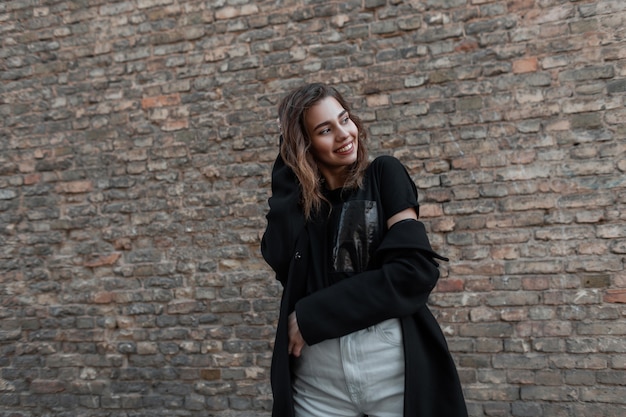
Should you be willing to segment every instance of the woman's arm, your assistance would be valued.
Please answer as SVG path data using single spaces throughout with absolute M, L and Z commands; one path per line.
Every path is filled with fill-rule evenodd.
M 405 220 L 400 223 L 396 222 L 389 230 L 375 255 L 378 259 L 379 268 L 366 271 L 344 279 L 336 284 L 314 293 L 300 300 L 296 305 L 295 313 L 298 330 L 309 345 L 328 339 L 342 336 L 373 325 L 390 318 L 404 317 L 412 314 L 424 306 L 439 277 L 438 265 L 434 258 L 444 259 L 432 251 L 423 224 L 413 219 Z M 294 349 L 298 343 L 294 337 Z
M 417 220 L 417 214 L 414 208 L 408 208 L 390 217 L 387 221 L 387 228 L 390 229 L 395 224 L 400 221 L 410 219 Z
M 261 243 L 261 251 L 265 260 L 273 269 L 276 273 L 276 277 L 285 285 L 290 262 L 298 235 L 304 227 L 304 219 L 299 202 L 300 198 L 300 192 L 297 178 L 291 169 L 285 163 L 279 154 L 273 166 L 272 173 L 272 194 L 268 202 L 270 209 L 266 216 L 267 224 Z

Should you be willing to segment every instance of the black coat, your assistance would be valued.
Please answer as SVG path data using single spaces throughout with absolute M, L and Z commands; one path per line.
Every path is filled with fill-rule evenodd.
M 432 250 L 422 222 L 410 220 L 398 223 L 388 230 L 374 255 L 376 268 L 363 272 L 303 298 L 306 290 L 306 279 L 310 261 L 308 236 L 299 200 L 299 187 L 294 172 L 278 156 L 272 171 L 272 195 L 269 201 L 270 210 L 267 216 L 268 224 L 262 240 L 262 254 L 283 286 L 283 291 L 271 368 L 271 381 L 274 398 L 272 417 L 294 417 L 291 383 L 291 357 L 288 352 L 287 317 L 296 309 L 300 329 L 307 344 L 311 345 L 332 338 L 339 337 L 376 324 L 390 318 L 401 318 L 405 356 L 405 384 L 404 417 L 466 417 L 467 412 L 458 376 L 441 329 L 426 305 L 427 300 L 439 277 L 438 265 L 433 258 L 443 259 Z

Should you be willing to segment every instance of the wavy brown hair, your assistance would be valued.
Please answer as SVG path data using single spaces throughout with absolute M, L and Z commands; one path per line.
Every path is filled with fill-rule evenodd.
M 343 188 L 353 188 L 362 186 L 364 171 L 368 164 L 367 148 L 365 144 L 367 136 L 360 119 L 351 113 L 349 104 L 335 88 L 321 83 L 314 83 L 305 85 L 292 91 L 283 98 L 278 109 L 280 127 L 283 138 L 280 150 L 283 160 L 294 172 L 299 180 L 303 210 L 306 218 L 310 219 L 311 215 L 320 209 L 323 201 L 327 201 L 322 192 L 322 186 L 321 175 L 313 155 L 309 152 L 311 141 L 305 126 L 306 111 L 323 99 L 333 97 L 347 111 L 350 118 L 358 128 L 358 139 L 357 158 L 355 162 L 349 169 L 349 173 Z

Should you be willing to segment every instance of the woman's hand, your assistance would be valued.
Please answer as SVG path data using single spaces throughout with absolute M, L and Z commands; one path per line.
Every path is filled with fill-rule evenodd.
M 305 342 L 300 332 L 295 311 L 289 315 L 288 320 L 288 338 L 289 336 L 288 352 L 296 357 L 299 357 L 304 346 Z

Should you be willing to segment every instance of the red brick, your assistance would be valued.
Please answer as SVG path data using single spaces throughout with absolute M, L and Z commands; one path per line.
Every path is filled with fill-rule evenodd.
M 201 369 L 200 371 L 200 375 L 202 379 L 207 380 L 217 380 L 221 379 L 221 370 L 219 369 Z
M 492 280 L 488 278 L 474 278 L 465 280 L 465 289 L 468 291 L 472 291 L 483 292 L 492 291 L 494 287 Z
M 549 289 L 549 279 L 546 277 L 536 276 L 531 277 L 526 277 L 522 278 L 522 285 L 523 289 L 536 291 Z
M 168 120 L 162 125 L 161 129 L 168 132 L 171 131 L 175 131 L 184 129 L 188 128 L 190 122 L 186 119 L 181 119 L 179 120 Z
M 168 314 L 184 314 L 191 313 L 198 310 L 199 306 L 198 302 L 194 300 L 188 301 L 177 301 L 168 305 L 167 310 Z
M 64 183 L 60 183 L 57 187 L 57 191 L 61 192 L 73 194 L 89 192 L 93 190 L 93 185 L 92 181 L 88 180 L 82 180 L 80 181 L 75 181 Z
M 113 293 L 109 292 L 99 292 L 94 294 L 93 298 L 93 302 L 97 304 L 107 304 L 112 302 L 113 300 Z
M 512 12 L 531 9 L 535 6 L 535 0 L 508 0 L 507 5 L 507 9 L 511 12 Z
M 153 97 L 149 97 L 142 99 L 141 103 L 142 109 L 147 109 L 165 107 L 174 106 L 180 104 L 180 94 L 173 94 L 171 95 L 164 95 Z
M 445 232 L 454 230 L 454 226 L 455 226 L 453 218 L 445 217 L 443 218 L 431 221 L 431 229 L 435 232 Z M 421 208 L 420 206 L 420 210 L 421 212 Z
M 451 164 L 454 169 L 467 170 L 477 168 L 479 165 L 479 160 L 476 156 L 470 155 L 472 156 L 466 156 L 452 160 L 452 164 Z
M 436 287 L 436 291 L 445 292 L 459 292 L 463 291 L 464 287 L 463 280 L 457 279 L 440 279 Z
M 31 382 L 30 387 L 33 393 L 38 394 L 46 394 L 57 393 L 65 391 L 65 385 L 62 381 L 48 380 L 42 380 L 36 379 Z
M 458 44 L 456 45 L 455 50 L 457 52 L 461 52 L 465 53 L 467 52 L 471 52 L 477 49 L 478 49 L 479 45 L 477 41 L 473 39 L 465 39 Z
M 499 276 L 504 273 L 504 265 L 494 262 L 485 262 L 477 263 L 474 262 L 470 263 L 455 263 L 450 266 L 450 270 L 455 274 L 460 276 L 473 275 L 494 275 Z
M 440 204 L 422 204 L 424 205 L 420 205 L 419 211 L 420 219 L 421 217 L 430 218 L 437 218 L 442 216 L 443 212 L 442 208 Z
M 513 72 L 517 74 L 522 73 L 535 72 L 538 68 L 538 59 L 535 57 L 529 57 L 531 58 L 526 58 L 513 61 Z
M 611 303 L 626 303 L 626 289 L 609 289 L 605 291 L 604 298 L 603 297 L 604 302 Z
M 41 179 L 41 174 L 37 173 L 33 173 L 35 174 L 28 174 L 24 176 L 24 184 L 27 185 L 32 185 L 38 183 Z
M 495 259 L 518 259 L 520 256 L 519 252 L 520 252 L 519 248 L 515 246 L 496 246 L 491 249 L 491 256 Z
M 112 253 L 107 255 L 102 255 L 92 260 L 85 262 L 85 266 L 93 268 L 101 266 L 111 265 L 115 264 L 120 257 L 122 253 Z
M 501 316 L 502 320 L 507 321 L 520 321 L 528 319 L 528 313 L 527 309 L 523 308 L 506 308 L 501 311 Z

